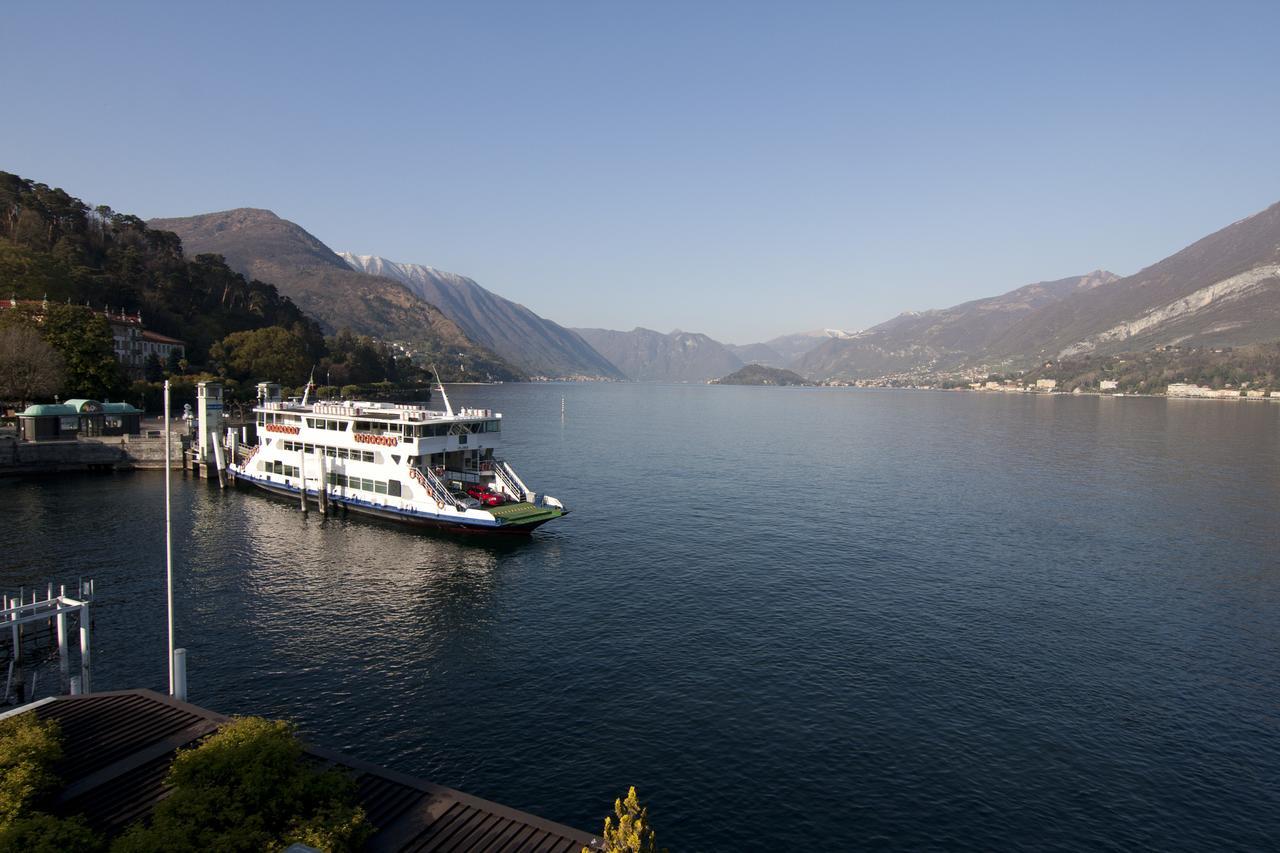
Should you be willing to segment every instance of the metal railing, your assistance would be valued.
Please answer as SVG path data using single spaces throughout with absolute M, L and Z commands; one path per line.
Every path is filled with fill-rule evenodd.
M 430 498 L 436 501 L 438 505 L 442 503 L 449 504 L 459 508 L 463 505 L 455 498 L 434 473 L 429 469 L 410 468 L 411 476 L 426 489 Z
M 522 500 L 528 499 L 529 490 L 516 474 L 509 464 L 504 461 L 494 460 L 492 470 L 496 477 L 510 493 Z

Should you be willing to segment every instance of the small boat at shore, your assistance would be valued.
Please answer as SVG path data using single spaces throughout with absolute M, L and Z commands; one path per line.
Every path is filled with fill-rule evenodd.
M 227 466 L 234 479 L 282 497 L 412 525 L 466 533 L 525 534 L 569 512 L 555 497 L 537 494 L 526 486 L 509 463 L 500 457 L 502 415 L 487 409 L 452 409 L 442 384 L 438 387 L 445 410 L 432 410 L 425 404 L 360 401 L 283 401 L 277 385 L 261 383 L 255 414 L 258 443 Z

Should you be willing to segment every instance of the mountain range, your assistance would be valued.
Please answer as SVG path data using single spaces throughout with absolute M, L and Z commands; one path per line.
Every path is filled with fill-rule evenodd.
M 533 376 L 556 378 L 572 377 L 622 379 L 623 374 L 576 333 L 538 315 L 524 306 L 494 294 L 467 277 L 417 264 L 393 262 L 374 255 L 360 255 L 344 252 L 338 256 L 355 271 L 399 281 L 418 297 L 436 307 L 463 330 L 471 340 L 489 349 Z
M 1113 354 L 1165 346 L 1238 346 L 1280 339 L 1280 203 L 1218 231 L 1124 279 L 1105 271 L 1030 285 L 990 299 L 978 300 L 942 310 L 905 314 L 846 339 L 827 341 L 795 362 L 794 369 L 813 378 L 860 379 L 907 373 L 933 373 L 968 369 L 1015 370 L 1066 357 Z
M 1119 276 L 1102 269 L 1084 275 L 1027 285 L 998 296 L 967 302 L 950 308 L 905 313 L 860 333 L 829 338 L 795 360 L 792 365 L 802 374 L 821 378 L 866 379 L 916 371 L 943 372 L 958 370 L 1016 326 L 1041 309 L 1077 293 L 1105 286 L 1119 280 Z
M 743 362 L 724 345 L 703 334 L 676 330 L 668 334 L 638 327 L 628 332 L 593 328 L 574 329 L 578 334 L 629 378 L 639 381 L 700 382 L 730 373 L 743 366 Z
M 181 219 L 151 220 L 151 227 L 178 232 L 188 253 L 220 253 L 234 270 L 275 285 L 329 329 L 346 327 L 373 336 L 421 343 L 440 352 L 458 352 L 498 376 L 626 378 L 641 381 L 703 381 L 728 374 L 750 363 L 794 370 L 812 380 L 868 379 L 892 375 L 1023 369 L 1057 358 L 1110 354 L 1165 345 L 1236 346 L 1280 339 L 1280 208 L 1279 204 L 1232 224 L 1128 278 L 1104 270 L 1026 285 L 1002 294 L 941 309 L 906 313 L 858 333 L 828 328 L 744 345 L 723 344 L 705 335 L 677 330 L 667 334 L 639 327 L 629 331 L 589 328 L 567 329 L 484 288 L 467 277 L 416 264 L 395 263 L 374 255 L 337 254 L 299 226 L 264 210 L 242 209 Z
M 220 254 L 231 268 L 250 278 L 270 282 L 331 332 L 346 328 L 358 334 L 405 343 L 432 358 L 460 364 L 468 375 L 501 379 L 523 379 L 521 371 L 478 344 L 436 306 L 419 298 L 399 281 L 354 271 L 333 250 L 295 223 L 282 219 L 269 210 L 243 208 L 189 217 L 149 220 L 149 227 L 178 233 L 187 254 Z

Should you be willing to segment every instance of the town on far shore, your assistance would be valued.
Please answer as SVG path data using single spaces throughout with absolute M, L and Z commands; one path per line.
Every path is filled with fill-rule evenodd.
M 1068 359 L 1048 360 L 1031 370 L 1001 370 L 983 366 L 952 372 L 932 372 L 926 369 L 872 378 L 834 379 L 817 384 L 832 386 L 1011 393 L 1097 394 L 1113 396 L 1161 396 L 1183 398 L 1280 401 L 1280 342 L 1239 347 L 1189 347 L 1170 345 L 1147 351 L 1095 357 L 1077 356 Z

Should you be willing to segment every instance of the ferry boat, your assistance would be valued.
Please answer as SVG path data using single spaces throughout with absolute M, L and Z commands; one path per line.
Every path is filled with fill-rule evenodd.
M 558 499 L 529 490 L 507 461 L 500 458 L 502 415 L 487 409 L 452 408 L 442 384 L 438 387 L 445 411 L 433 411 L 423 404 L 347 401 L 308 402 L 310 387 L 301 401 L 281 401 L 278 385 L 263 383 L 258 386 L 259 403 L 254 409 L 258 443 L 228 467 L 234 479 L 292 499 L 408 524 L 467 533 L 525 534 L 569 512 Z

